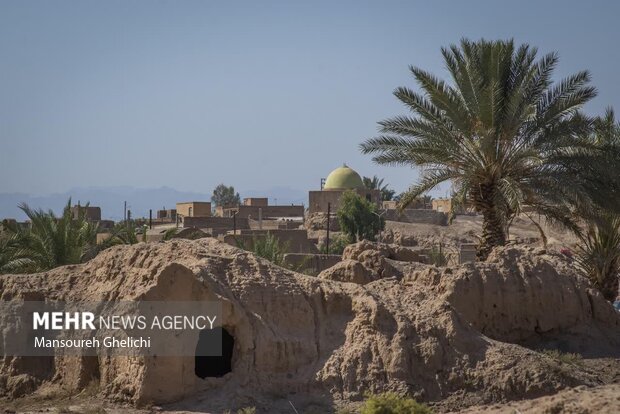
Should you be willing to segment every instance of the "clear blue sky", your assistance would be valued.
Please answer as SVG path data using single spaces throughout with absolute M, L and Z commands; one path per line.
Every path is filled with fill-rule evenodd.
M 446 77 L 439 49 L 464 37 L 508 38 L 538 46 L 541 52 L 558 51 L 561 59 L 557 76 L 561 76 L 589 68 L 600 95 L 585 109 L 594 114 L 611 105 L 620 109 L 620 24 L 620 3 L 611 1 L 353 1 L 97 1 L 5 1 L 0 1 L 0 192 L 25 192 L 39 194 L 64 191 L 75 186 L 100 186 L 173 187 L 178 189 L 208 193 L 221 181 L 241 189 L 262 189 L 280 185 L 305 190 L 318 187 L 320 178 L 345 161 L 364 175 L 378 174 L 400 191 L 416 178 L 417 170 L 379 167 L 358 152 L 358 143 L 376 133 L 376 121 L 405 112 L 390 92 L 399 85 L 414 85 L 407 68 L 410 63 Z

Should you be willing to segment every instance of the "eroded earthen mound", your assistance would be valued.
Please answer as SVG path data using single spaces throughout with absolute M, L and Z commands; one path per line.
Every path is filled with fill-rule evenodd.
M 225 326 L 235 343 L 232 372 L 222 377 L 202 379 L 194 375 L 194 358 L 122 358 L 72 357 L 49 359 L 5 358 L 0 369 L 0 386 L 6 394 L 20 395 L 46 383 L 78 392 L 92 380 L 98 381 L 104 397 L 142 403 L 175 401 L 200 393 L 199 407 L 207 409 L 225 401 L 226 406 L 255 405 L 266 398 L 301 398 L 324 405 L 361 399 L 365 392 L 402 391 L 426 401 L 444 400 L 445 408 L 541 396 L 568 386 L 597 384 L 596 374 L 582 370 L 578 365 L 559 368 L 553 359 L 521 345 L 559 340 L 605 354 L 620 348 L 620 319 L 607 302 L 562 258 L 513 247 L 497 250 L 486 263 L 475 263 L 452 269 L 414 263 L 386 279 L 377 271 L 376 280 L 363 286 L 297 274 L 212 239 L 202 239 L 113 247 L 84 265 L 67 266 L 36 275 L 5 275 L 0 278 L 1 300 L 25 299 L 90 300 L 222 300 Z M 382 252 L 351 248 L 351 252 L 360 251 L 355 260 L 370 265 L 381 262 Z

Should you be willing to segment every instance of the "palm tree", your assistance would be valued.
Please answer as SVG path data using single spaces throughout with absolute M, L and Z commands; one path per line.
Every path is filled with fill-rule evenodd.
M 581 242 L 578 246 L 576 260 L 583 272 L 602 293 L 605 298 L 612 301 L 619 295 L 618 289 L 620 269 L 620 213 L 600 209 L 580 212 L 587 222 L 585 231 L 577 233 Z M 620 122 L 616 122 L 613 110 L 608 109 L 604 117 L 597 119 L 594 123 L 594 132 L 591 137 L 594 144 L 600 146 L 611 159 L 611 163 L 618 165 L 618 161 L 612 158 L 618 153 L 617 149 L 620 145 Z
M 14 245 L 14 250 L 18 252 L 14 258 L 21 260 L 21 271 L 31 272 L 42 271 L 63 265 L 80 263 L 94 247 L 96 243 L 97 225 L 86 219 L 86 209 L 79 209 L 77 215 L 74 219 L 71 209 L 71 198 L 64 208 L 62 216 L 56 217 L 53 211 L 34 210 L 26 204 L 20 204 L 19 208 L 24 212 L 30 221 L 30 225 L 27 229 L 16 228 L 11 231 Z
M 541 215 L 575 229 L 577 225 L 572 206 L 592 204 L 603 192 L 611 172 L 598 171 L 604 176 L 593 175 L 593 157 L 602 155 L 581 137 L 590 130 L 591 121 L 577 111 L 596 94 L 595 88 L 588 85 L 590 78 L 588 71 L 579 72 L 553 85 L 551 76 L 558 61 L 557 53 L 550 53 L 537 60 L 537 50 L 526 44 L 516 47 L 512 41 L 472 41 L 463 39 L 458 47 L 442 48 L 443 57 L 451 78 L 450 84 L 417 67 L 409 68 L 421 88 L 422 94 L 400 86 L 393 93 L 415 116 L 398 116 L 379 122 L 381 135 L 361 143 L 362 153 L 375 154 L 373 160 L 379 164 L 422 167 L 422 178 L 408 190 L 400 202 L 401 209 L 420 195 L 447 181 L 451 182 L 457 194 L 483 216 L 482 235 L 478 253 L 480 259 L 486 258 L 493 247 L 505 244 L 510 220 L 526 205 Z
M 597 217 L 591 219 L 585 232 L 579 235 L 581 242 L 578 246 L 576 259 L 579 266 L 584 273 L 601 292 L 607 300 L 614 301 L 619 294 L 618 285 L 618 277 L 620 270 L 620 215 L 602 212 Z
M 116 223 L 109 233 L 109 236 L 100 242 L 92 251 L 88 258 L 91 258 L 95 256 L 100 252 L 116 245 L 132 245 L 141 242 L 146 242 L 147 238 L 147 230 L 148 226 L 137 226 L 133 220 L 127 220 Z M 171 238 L 167 230 L 164 240 Z M 176 233 L 176 228 L 173 229 Z M 174 231 L 171 235 L 175 234 Z
M 373 190 L 380 190 L 381 194 L 381 201 L 387 201 L 392 200 L 395 194 L 395 190 L 390 189 L 388 184 L 383 185 L 384 179 L 380 179 L 375 175 L 371 178 L 367 177 L 363 177 L 363 183 L 366 189 Z
M 139 227 L 138 227 L 131 221 L 123 221 L 115 225 L 111 232 L 111 237 L 107 239 L 111 245 L 120 244 L 126 244 L 130 245 L 138 243 L 141 241 L 146 241 L 146 227 L 142 226 L 140 229 L 141 233 L 138 232 Z
M 26 269 L 30 266 L 32 262 L 26 255 L 26 254 L 20 246 L 20 235 L 16 234 L 2 234 L 0 237 L 0 274 L 24 271 Z

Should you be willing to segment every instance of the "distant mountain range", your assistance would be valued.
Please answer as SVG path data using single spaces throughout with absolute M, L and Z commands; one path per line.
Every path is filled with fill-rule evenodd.
M 73 204 L 90 202 L 90 205 L 102 207 L 102 218 L 118 221 L 123 218 L 125 200 L 134 217 L 147 217 L 151 208 L 155 216 L 157 209 L 174 208 L 177 202 L 186 201 L 209 201 L 212 195 L 196 192 L 180 191 L 169 187 L 153 188 L 137 188 L 126 186 L 120 187 L 99 187 L 75 188 L 66 192 L 40 196 L 36 196 L 24 193 L 0 193 L 0 218 L 15 218 L 21 221 L 27 218 L 17 206 L 21 203 L 25 203 L 34 208 L 51 209 L 59 215 L 70 196 Z M 307 204 L 307 192 L 285 187 L 274 187 L 269 189 L 240 191 L 241 197 L 269 197 L 269 204 Z

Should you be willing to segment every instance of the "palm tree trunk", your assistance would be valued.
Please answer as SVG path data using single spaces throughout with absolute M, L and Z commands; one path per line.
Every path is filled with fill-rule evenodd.
M 620 295 L 619 286 L 619 276 L 616 272 L 611 272 L 600 282 L 600 290 L 603 295 L 605 299 L 613 303 Z
M 481 241 L 477 253 L 477 258 L 482 261 L 486 259 L 494 247 L 505 245 L 506 241 L 505 224 L 497 211 L 494 201 L 495 186 L 492 184 L 480 185 L 480 192 L 474 196 L 475 204 L 477 210 L 482 213 L 483 217 Z
M 502 221 L 498 216 L 495 211 L 491 210 L 483 211 L 482 235 L 481 242 L 478 248 L 477 255 L 478 259 L 482 261 L 486 259 L 493 249 L 495 247 L 505 245 L 506 241 L 506 237 L 504 231 L 504 226 Z

